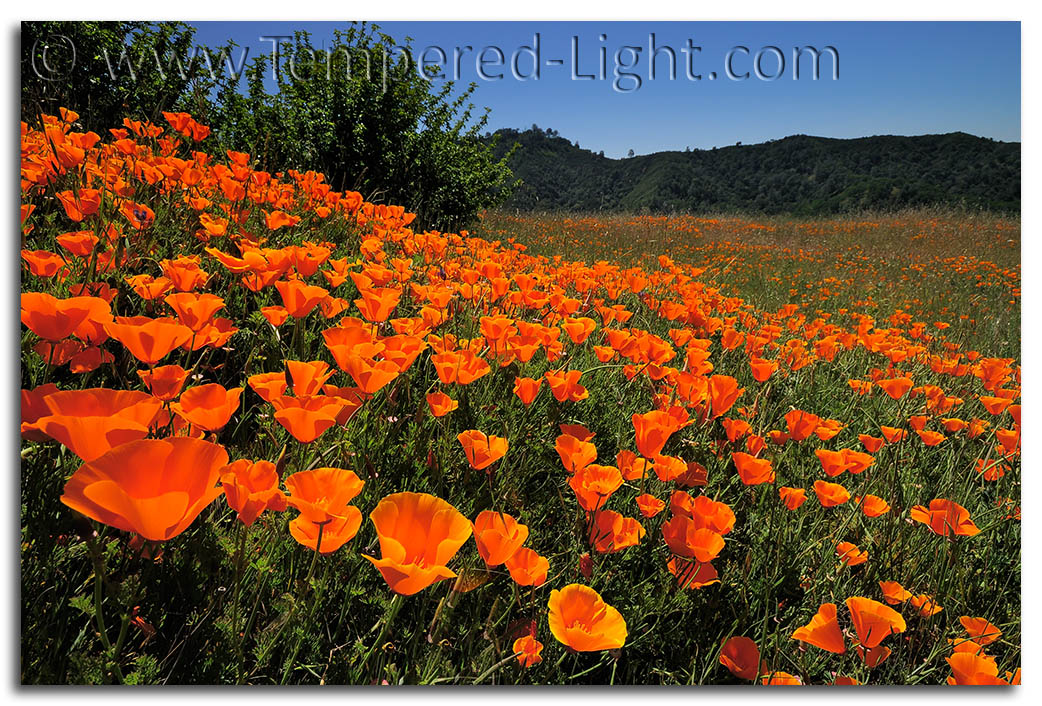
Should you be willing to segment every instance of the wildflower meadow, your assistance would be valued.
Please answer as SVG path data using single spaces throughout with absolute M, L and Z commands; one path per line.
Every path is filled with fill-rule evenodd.
M 157 123 L 125 119 L 103 135 L 81 129 L 71 107 L 21 127 L 21 680 L 33 684 L 732 684 L 736 685 L 1019 684 L 1021 671 L 1020 224 L 1017 218 L 930 211 L 824 219 L 485 213 L 471 231 L 443 232 L 417 228 L 414 213 L 333 187 L 316 171 L 265 172 L 253 156 L 221 144 L 188 113 L 165 113 Z

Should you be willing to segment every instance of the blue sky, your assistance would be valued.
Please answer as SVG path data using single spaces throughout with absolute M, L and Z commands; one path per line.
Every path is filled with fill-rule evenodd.
M 882 134 L 912 135 L 960 131 L 1006 141 L 1021 140 L 1021 45 L 1018 22 L 377 22 L 382 30 L 401 41 L 410 36 L 415 57 L 427 46 L 443 49 L 449 74 L 453 71 L 454 48 L 460 47 L 460 83 L 478 82 L 472 101 L 479 107 L 492 108 L 488 128 L 541 126 L 555 129 L 564 137 L 612 157 L 666 150 L 754 143 L 800 133 L 843 138 Z M 328 42 L 339 23 L 313 22 L 196 22 L 198 43 L 214 47 L 231 38 L 254 54 L 271 54 L 272 43 L 258 38 L 307 30 L 316 46 Z M 839 77 L 833 81 L 833 59 L 826 54 L 821 57 L 821 78 L 811 81 L 809 56 L 801 59 L 799 80 L 793 80 L 793 49 L 806 46 L 834 47 L 839 57 Z M 509 72 L 512 55 L 522 47 L 533 47 L 535 35 L 539 34 L 540 78 L 516 81 Z M 615 79 L 616 52 L 623 46 L 642 47 L 632 71 L 642 76 L 639 89 L 632 78 Z M 657 47 L 670 46 L 676 59 L 676 80 L 669 80 L 669 52 L 659 51 L 655 80 L 649 80 L 649 36 L 653 32 Z M 500 48 L 508 66 L 495 67 L 496 51 L 486 51 L 485 76 L 504 75 L 500 80 L 485 80 L 478 74 L 478 56 L 486 45 Z M 765 47 L 777 47 L 785 57 L 784 73 L 774 80 L 760 80 L 753 72 L 754 58 L 759 51 L 763 76 L 779 73 L 776 52 Z M 597 76 L 602 47 L 606 61 L 606 80 L 573 80 L 572 73 Z M 523 75 L 532 73 L 532 52 L 520 52 L 518 66 Z M 744 81 L 728 79 L 725 64 L 730 51 L 735 75 L 750 74 Z M 632 64 L 636 52 L 623 49 L 620 63 Z M 437 60 L 440 52 L 431 48 L 425 56 Z M 688 68 L 702 80 L 687 79 Z

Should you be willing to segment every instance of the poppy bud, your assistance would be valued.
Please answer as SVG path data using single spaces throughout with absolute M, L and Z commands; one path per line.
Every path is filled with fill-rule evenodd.
M 591 579 L 593 572 L 593 562 L 590 554 L 587 552 L 580 556 L 579 569 L 582 574 L 587 580 Z

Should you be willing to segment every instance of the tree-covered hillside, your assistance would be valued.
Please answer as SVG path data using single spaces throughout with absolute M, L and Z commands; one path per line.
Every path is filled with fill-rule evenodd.
M 503 155 L 515 142 L 520 145 L 508 164 L 523 183 L 505 205 L 526 210 L 591 210 L 716 212 L 725 211 L 819 215 L 863 209 L 894 209 L 932 204 L 1009 212 L 1020 210 L 1020 144 L 1001 142 L 961 133 L 907 137 L 879 136 L 854 139 L 835 139 L 798 135 L 755 145 L 738 145 L 709 150 L 673 151 L 615 160 L 579 147 L 553 131 L 534 128 L 524 131 L 501 129 L 496 149 Z

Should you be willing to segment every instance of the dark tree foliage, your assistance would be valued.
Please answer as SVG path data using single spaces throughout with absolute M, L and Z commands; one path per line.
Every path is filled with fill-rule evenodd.
M 756 145 L 732 146 L 709 150 L 664 152 L 615 160 L 575 146 L 568 140 L 534 128 L 526 131 L 500 130 L 497 154 L 503 154 L 502 145 L 519 144 L 508 163 L 522 182 L 505 205 L 525 210 L 606 210 L 662 212 L 732 212 L 815 216 L 863 210 L 895 210 L 908 207 L 939 205 L 1004 212 L 1020 211 L 1020 144 L 999 142 L 962 133 L 910 137 L 880 136 L 844 140 L 799 135 Z
M 56 114 L 62 105 L 80 113 L 82 126 L 99 133 L 119 125 L 124 117 L 162 121 L 162 111 L 187 111 L 212 129 L 213 148 L 250 152 L 264 170 L 279 171 L 290 169 L 322 171 L 334 188 L 360 191 L 369 201 L 399 204 L 417 213 L 417 226 L 455 231 L 468 226 L 480 210 L 499 203 L 515 183 L 506 164 L 509 149 L 494 157 L 495 143 L 480 139 L 489 110 L 476 117 L 470 98 L 477 84 L 456 92 L 454 83 L 420 75 L 410 51 L 372 25 L 358 24 L 336 31 L 332 45 L 313 49 L 309 35 L 302 32 L 281 46 L 275 68 L 269 55 L 254 56 L 248 63 L 232 41 L 216 49 L 194 44 L 194 28 L 181 22 L 26 22 L 22 24 L 22 119 L 34 123 L 41 112 Z M 275 70 L 275 91 L 264 84 Z
M 280 47 L 275 75 L 278 91 L 265 91 L 264 78 L 272 75 L 270 56 L 255 57 L 246 70 L 247 89 L 244 94 L 234 82 L 218 81 L 214 113 L 208 118 L 222 140 L 257 155 L 265 165 L 322 171 L 334 188 L 358 190 L 369 200 L 399 204 L 416 213 L 421 225 L 452 231 L 468 225 L 481 209 L 497 204 L 513 184 L 506 162 L 509 149 L 494 157 L 495 142 L 480 139 L 489 111 L 476 118 L 469 100 L 476 83 L 453 97 L 454 84 L 421 77 L 411 55 L 399 49 L 394 39 L 364 24 L 336 31 L 331 46 L 313 49 L 308 33 L 301 32 Z
M 159 121 L 163 111 L 187 109 L 194 91 L 206 75 L 206 64 L 198 50 L 192 54 L 194 29 L 181 22 L 141 22 L 107 21 L 101 22 L 35 21 L 21 23 L 21 117 L 27 122 L 35 123 L 41 113 L 56 115 L 60 106 L 75 110 L 85 128 L 99 132 L 118 125 L 124 117 Z

